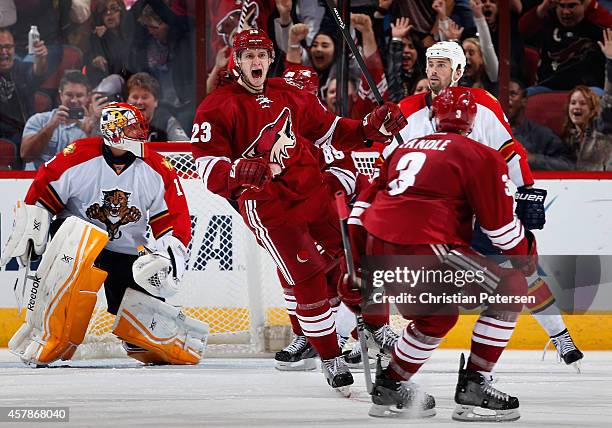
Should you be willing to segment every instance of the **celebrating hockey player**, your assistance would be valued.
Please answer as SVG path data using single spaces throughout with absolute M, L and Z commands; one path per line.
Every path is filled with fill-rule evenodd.
M 274 58 L 272 42 L 263 31 L 251 29 L 236 34 L 233 44 L 235 65 L 240 74 L 238 80 L 211 93 L 198 108 L 193 128 L 192 145 L 199 172 L 207 189 L 228 199 L 238 200 L 240 211 L 247 225 L 275 262 L 295 301 L 295 312 L 302 331 L 320 356 L 327 381 L 333 388 L 343 388 L 353 383 L 352 376 L 340 354 L 332 311 L 329 305 L 326 274 L 339 266 L 335 256 L 341 253 L 341 241 L 337 216 L 330 203 L 330 194 L 323 180 L 319 165 L 308 145 L 320 146 L 331 140 L 338 149 L 344 144 L 351 145 L 356 141 L 372 140 L 385 141 L 406 124 L 396 105 L 385 104 L 375 109 L 362 122 L 336 116 L 325 109 L 314 95 L 298 92 L 283 78 L 267 78 L 267 72 Z
M 542 229 L 545 221 L 544 212 L 545 191 L 531 187 L 534 183 L 524 148 L 514 137 L 510 127 L 498 101 L 485 90 L 477 88 L 469 88 L 475 99 L 477 106 L 477 112 L 470 138 L 499 151 L 508 164 L 509 178 L 518 188 L 516 195 L 516 213 L 528 229 Z M 426 50 L 427 64 L 426 72 L 431 91 L 404 98 L 399 105 L 409 124 L 399 133 L 405 141 L 435 132 L 430 115 L 432 101 L 441 91 L 450 86 L 455 86 L 463 74 L 466 63 L 464 52 L 460 45 L 454 42 L 438 42 Z M 577 349 L 569 334 L 549 288 L 537 272 L 528 278 L 529 294 L 535 297 L 535 302 L 528 305 L 534 316 L 551 338 L 557 349 L 560 356 L 566 364 L 574 364 L 583 357 L 582 353 Z M 484 254 L 500 253 L 476 225 L 472 247 Z M 384 151 L 384 156 L 393 151 L 396 143 L 392 142 Z
M 109 312 L 116 315 L 113 333 L 123 340 L 128 355 L 147 364 L 198 364 L 205 347 L 208 334 L 207 325 L 187 317 L 177 308 L 166 303 L 164 299 L 176 293 L 185 270 L 187 247 L 191 238 L 190 218 L 184 194 L 172 165 L 162 156 L 146 149 L 148 123 L 138 108 L 124 103 L 112 103 L 103 109 L 100 124 L 102 137 L 82 139 L 70 145 L 39 169 L 23 203 L 17 203 L 15 226 L 7 242 L 1 263 L 5 264 L 13 257 L 17 257 L 23 266 L 29 266 L 30 256 L 43 256 L 32 281 L 26 321 L 9 342 L 9 348 L 28 364 L 45 365 L 59 359 L 70 359 L 83 339 L 96 302 L 96 295 L 103 282 Z M 139 246 L 150 247 L 152 251 L 139 256 Z M 152 232 L 153 240 L 147 238 L 147 228 Z M 49 234 L 53 237 L 47 246 Z
M 471 283 L 478 293 L 510 297 L 510 303 L 487 302 L 478 320 L 472 342 L 472 351 L 466 367 L 462 356 L 455 398 L 458 405 L 452 417 L 457 420 L 513 420 L 518 418 L 518 399 L 493 388 L 487 375 L 493 369 L 510 338 L 523 305 L 520 300 L 526 296 L 527 286 L 524 275 L 530 275 L 535 270 L 537 259 L 535 238 L 514 214 L 512 193 L 508 187 L 508 168 L 498 152 L 466 137 L 473 128 L 477 109 L 475 96 L 465 88 L 452 87 L 444 90 L 432 101 L 432 120 L 437 133 L 409 140 L 397 146 L 387 159 L 379 176 L 368 189 L 361 193 L 348 221 L 356 252 L 372 256 L 418 255 L 407 263 L 433 270 L 442 268 L 466 272 L 483 273 L 483 280 Z M 411 408 L 422 417 L 435 414 L 435 399 L 426 394 L 419 400 L 415 385 L 400 383 L 410 379 L 428 359 L 457 320 L 458 307 L 444 303 L 438 304 L 434 302 L 424 307 L 410 304 L 398 305 L 399 313 L 411 321 L 394 347 L 391 362 L 384 371 L 379 366 L 371 399 L 374 403 L 369 413 L 374 416 L 388 416 L 391 408 Z M 514 268 L 504 269 L 470 248 L 473 214 L 479 220 L 483 231 L 506 254 L 511 255 Z M 408 289 L 431 294 L 439 293 L 444 283 L 419 281 Z M 341 288 L 341 297 L 350 305 L 359 305 L 362 297 L 345 284 Z M 485 408 L 495 413 L 485 417 L 473 407 Z M 424 262 L 422 256 L 431 256 Z

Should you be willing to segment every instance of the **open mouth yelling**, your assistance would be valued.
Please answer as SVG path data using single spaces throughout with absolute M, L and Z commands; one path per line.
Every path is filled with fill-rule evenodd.
M 263 70 L 261 69 L 253 69 L 251 72 L 251 74 L 254 79 L 258 79 L 262 77 L 263 73 Z

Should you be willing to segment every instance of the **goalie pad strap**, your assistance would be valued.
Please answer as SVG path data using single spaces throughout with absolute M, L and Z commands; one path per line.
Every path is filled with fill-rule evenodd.
M 9 342 L 9 348 L 27 363 L 48 364 L 58 359 L 70 359 L 84 338 L 93 311 L 96 303 L 97 293 L 106 277 L 106 272 L 94 267 L 93 263 L 108 241 L 108 235 L 99 228 L 76 217 L 69 217 L 61 226 L 45 252 L 31 285 L 25 323 Z
M 140 347 L 150 352 L 128 352 L 128 355 L 145 363 L 160 364 L 197 364 L 202 357 L 208 337 L 208 326 L 200 321 L 185 316 L 181 310 L 153 297 L 128 287 L 126 291 L 113 326 L 113 333 L 126 342 Z

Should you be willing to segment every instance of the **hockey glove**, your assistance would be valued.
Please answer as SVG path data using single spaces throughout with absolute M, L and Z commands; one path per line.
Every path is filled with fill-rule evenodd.
M 398 105 L 390 102 L 387 102 L 376 108 L 363 119 L 363 132 L 367 140 L 383 142 L 388 140 L 406 126 L 407 122 Z
M 344 272 L 338 285 L 338 295 L 343 303 L 354 313 L 360 313 L 362 301 L 362 289 L 365 289 L 365 282 L 362 278 L 362 273 L 361 269 L 358 269 L 355 274 L 355 278 L 352 280 L 347 273 Z
M 537 268 L 538 256 L 537 251 L 537 247 L 535 237 L 532 232 L 526 229 L 525 232 L 525 237 L 528 243 L 528 251 L 527 255 L 517 256 L 511 256 L 510 259 L 512 266 L 516 269 L 520 271 L 527 277 L 531 276 L 535 272 Z
M 262 158 L 252 158 L 250 159 L 240 158 L 233 163 L 230 171 L 229 180 L 230 188 L 245 187 L 251 188 L 256 191 L 260 191 L 272 178 L 271 171 L 268 162 Z
M 547 193 L 547 191 L 543 189 L 519 187 L 515 195 L 516 203 L 517 203 L 515 211 L 516 215 L 526 228 L 530 230 L 537 229 L 543 229 L 546 220 L 545 217 L 545 213 L 544 204 Z

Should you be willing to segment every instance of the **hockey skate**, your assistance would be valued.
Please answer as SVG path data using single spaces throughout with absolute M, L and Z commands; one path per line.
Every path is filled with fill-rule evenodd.
M 344 359 L 348 367 L 358 369 L 364 368 L 362 360 L 361 347 L 359 341 L 353 343 L 353 346 L 351 350 L 344 351 L 343 354 Z M 374 359 L 368 357 L 368 361 L 371 368 L 375 367 L 376 363 Z
M 351 372 L 346 364 L 342 355 L 331 359 L 322 360 L 322 370 L 329 385 L 344 396 L 349 397 L 351 393 L 350 387 L 354 382 Z
M 542 360 L 544 360 L 547 348 L 552 341 L 557 351 L 558 357 L 567 365 L 572 365 L 577 372 L 581 373 L 581 361 L 583 357 L 583 353 L 577 348 L 570 335 L 567 329 L 550 338 L 545 347 Z
M 462 353 L 460 360 L 459 376 L 455 394 L 455 401 L 457 405 L 452 415 L 452 419 L 457 421 L 480 422 L 480 421 L 489 422 L 514 421 L 520 418 L 518 398 L 511 396 L 496 389 L 492 386 L 490 381 L 485 378 L 481 373 L 464 368 L 466 363 L 464 355 Z
M 377 363 L 376 378 L 372 393 L 372 405 L 369 411 L 369 415 L 375 417 L 423 418 L 434 416 L 436 414 L 434 397 L 428 394 L 419 391 L 415 384 L 411 382 L 402 382 L 387 378 L 385 369 L 383 370 L 379 359 Z
M 395 345 L 399 339 L 399 335 L 393 331 L 393 329 L 387 324 L 379 328 L 377 328 L 366 325 L 364 330 L 366 337 L 369 357 L 376 360 L 380 356 L 382 360 L 382 364 L 385 368 L 390 360 Z
M 316 361 L 317 353 L 313 346 L 308 341 L 306 336 L 296 335 L 289 345 L 275 354 L 275 359 L 276 363 L 275 368 L 281 371 L 306 371 L 316 369 L 317 365 Z

